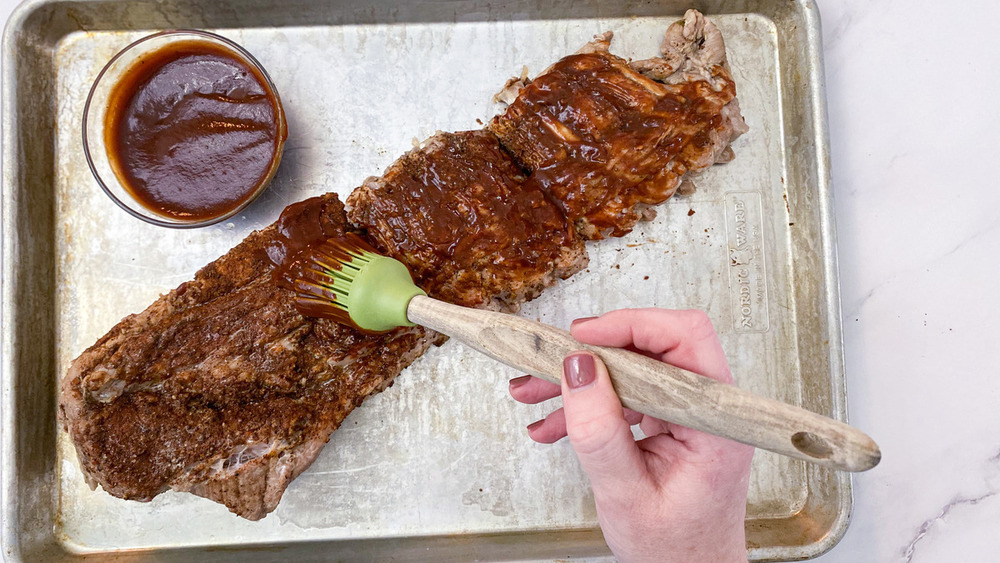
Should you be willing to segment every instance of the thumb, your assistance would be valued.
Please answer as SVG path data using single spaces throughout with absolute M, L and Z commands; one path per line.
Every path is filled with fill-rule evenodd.
M 583 351 L 570 353 L 563 361 L 562 396 L 568 437 L 584 470 L 588 475 L 595 490 L 606 490 L 636 483 L 645 476 L 646 468 L 629 426 L 624 417 L 622 405 L 612 386 L 606 367 L 600 359 L 593 354 Z

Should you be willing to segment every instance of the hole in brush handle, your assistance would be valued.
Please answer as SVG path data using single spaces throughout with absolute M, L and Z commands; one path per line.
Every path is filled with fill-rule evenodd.
M 791 441 L 794 447 L 799 451 L 811 457 L 819 459 L 825 459 L 831 457 L 833 453 L 833 449 L 827 441 L 819 436 L 810 432 L 798 432 L 792 435 Z

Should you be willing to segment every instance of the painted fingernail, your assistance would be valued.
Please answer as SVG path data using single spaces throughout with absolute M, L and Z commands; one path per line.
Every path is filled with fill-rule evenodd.
M 512 390 L 518 388 L 522 386 L 530 381 L 531 377 L 530 375 L 527 375 L 514 378 L 509 381 L 509 388 Z
M 570 389 L 580 389 L 593 384 L 596 378 L 596 368 L 593 355 L 586 353 L 577 353 L 566 357 L 563 362 L 563 366 L 564 376 Z
M 571 322 L 571 326 L 574 326 L 580 323 L 583 323 L 597 318 L 599 318 L 595 316 L 591 316 L 589 317 L 584 317 L 576 319 Z
M 540 427 L 544 424 L 545 420 L 543 419 L 532 423 L 527 426 L 527 430 L 530 432 Z

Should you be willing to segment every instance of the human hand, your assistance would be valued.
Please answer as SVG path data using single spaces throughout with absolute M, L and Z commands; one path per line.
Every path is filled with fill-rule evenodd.
M 528 426 L 529 436 L 540 443 L 553 443 L 567 436 L 590 480 L 602 532 L 613 553 L 620 561 L 695 562 L 746 562 L 744 523 L 752 447 L 623 409 L 613 389 L 604 363 L 588 352 L 575 352 L 565 359 L 561 386 L 526 375 L 510 381 L 510 394 L 520 402 L 534 404 L 562 395 L 564 407 Z M 715 330 L 704 312 L 639 309 L 613 311 L 600 317 L 574 320 L 570 330 L 574 338 L 587 344 L 625 348 L 728 384 L 734 382 Z M 637 423 L 646 437 L 636 442 L 629 426 Z

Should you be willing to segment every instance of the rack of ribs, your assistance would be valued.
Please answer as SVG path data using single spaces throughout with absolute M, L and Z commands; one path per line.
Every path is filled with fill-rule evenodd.
M 550 200 L 546 193 L 531 182 L 488 130 L 439 133 L 392 164 L 383 176 L 370 178 L 346 200 L 349 221 L 365 229 L 378 250 L 405 263 L 419 286 L 432 286 L 434 297 L 462 305 L 514 312 L 522 303 L 537 296 L 545 288 L 581 270 L 587 263 L 585 248 L 556 203 Z
M 342 205 L 333 194 L 292 206 L 278 223 L 254 233 L 230 251 L 140 313 L 126 317 L 72 363 L 61 387 L 60 414 L 70 433 L 87 481 L 120 498 L 147 501 L 166 489 L 188 491 L 222 503 L 241 516 L 255 521 L 275 508 L 287 484 L 311 464 L 340 422 L 366 397 L 387 387 L 395 375 L 441 337 L 420 328 L 399 329 L 382 335 L 365 335 L 329 320 L 305 318 L 295 310 L 293 294 L 271 282 L 272 264 L 267 251 L 282 247 L 282 227 L 302 218 L 321 225 L 323 235 L 337 236 L 349 229 Z
M 342 204 L 332 193 L 289 206 L 276 223 L 257 232 L 140 313 L 126 317 L 72 363 L 61 384 L 59 417 L 72 439 L 87 482 L 119 498 L 147 501 L 166 489 L 187 491 L 226 505 L 234 513 L 255 521 L 275 509 L 287 484 L 310 465 L 343 419 L 367 397 L 388 387 L 400 372 L 444 336 L 418 327 L 397 329 L 383 334 L 365 334 L 327 320 L 303 317 L 294 307 L 294 294 L 272 279 L 277 265 L 309 242 L 355 231 L 378 249 L 403 261 L 430 295 L 459 304 L 512 312 L 550 285 L 579 271 L 588 263 L 583 239 L 622 235 L 648 214 L 642 209 L 670 197 L 687 174 L 726 159 L 730 142 L 744 130 L 719 31 L 698 12 L 691 12 L 667 30 L 663 57 L 628 64 L 607 52 L 610 34 L 598 37 L 578 53 L 562 59 L 528 84 L 516 84 L 510 107 L 483 130 L 438 134 L 397 160 L 382 176 L 369 179 Z
M 530 174 L 530 178 L 560 203 L 583 237 L 593 239 L 627 234 L 639 220 L 652 218 L 651 207 L 673 196 L 686 174 L 732 158 L 730 143 L 747 129 L 737 105 L 735 85 L 729 73 L 722 36 L 714 24 L 693 9 L 688 11 L 683 21 L 669 27 L 663 42 L 661 57 L 630 63 L 608 52 L 612 33 L 601 34 L 573 55 L 563 58 L 530 82 L 512 81 L 497 97 L 511 102 L 506 112 L 494 118 L 488 126 Z

